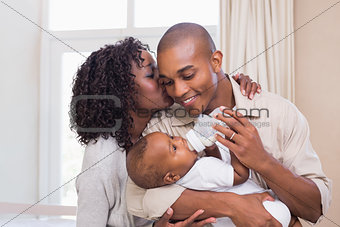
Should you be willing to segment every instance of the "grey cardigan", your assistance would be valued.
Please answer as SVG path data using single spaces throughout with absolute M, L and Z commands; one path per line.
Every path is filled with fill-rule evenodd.
M 118 146 L 116 139 L 111 137 L 106 140 L 100 137 L 96 143 L 93 141 L 89 143 L 85 150 L 82 167 L 82 173 L 77 177 L 76 186 L 78 196 L 77 219 L 77 227 L 88 227 L 115 226 L 120 227 L 147 226 L 151 226 L 152 222 L 132 216 L 127 211 L 125 193 L 127 177 L 126 164 L 126 151 Z

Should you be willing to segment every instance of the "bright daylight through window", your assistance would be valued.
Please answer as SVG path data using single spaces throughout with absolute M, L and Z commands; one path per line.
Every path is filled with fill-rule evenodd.
M 134 36 L 146 43 L 154 50 L 160 38 L 168 26 L 181 22 L 194 22 L 206 26 L 216 42 L 219 17 L 219 0 L 107 0 L 49 0 L 46 8 L 48 11 L 44 19 L 50 31 L 73 48 L 86 56 L 103 45 L 113 43 L 128 36 Z M 49 123 L 44 123 L 52 126 L 51 121 L 62 122 L 57 130 L 50 126 L 49 131 L 56 131 L 61 132 L 56 136 L 49 136 L 57 144 L 61 144 L 60 148 L 50 148 L 59 149 L 60 163 L 45 167 L 51 172 L 55 172 L 59 182 L 44 187 L 47 188 L 54 188 L 59 186 L 76 176 L 80 172 L 84 149 L 77 141 L 76 136 L 69 128 L 69 109 L 72 81 L 77 69 L 85 60 L 83 56 L 56 40 L 49 37 L 48 41 L 52 47 L 47 54 L 51 63 L 48 74 L 59 80 L 57 84 L 60 84 L 59 92 L 47 94 L 52 97 L 59 96 L 58 103 L 52 103 L 53 110 L 59 110 L 57 119 L 48 115 Z M 74 183 L 70 183 L 61 188 L 60 197 L 54 201 L 64 205 L 76 205 L 77 197 Z M 43 184 L 50 184 L 48 178 Z

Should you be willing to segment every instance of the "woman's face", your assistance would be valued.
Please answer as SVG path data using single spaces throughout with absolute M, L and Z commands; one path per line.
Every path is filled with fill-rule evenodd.
M 174 101 L 167 93 L 164 87 L 161 86 L 159 82 L 159 73 L 157 65 L 155 61 L 149 52 L 143 50 L 141 56 L 144 60 L 141 69 L 134 61 L 132 64 L 132 68 L 131 73 L 136 76 L 135 80 L 136 86 L 138 90 L 137 97 L 137 108 L 144 109 L 150 111 L 154 111 L 166 108 L 172 105 Z

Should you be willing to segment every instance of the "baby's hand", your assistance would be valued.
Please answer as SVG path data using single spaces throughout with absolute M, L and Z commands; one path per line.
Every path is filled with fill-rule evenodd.
M 205 151 L 206 155 L 207 156 L 214 157 L 219 159 L 222 160 L 222 159 L 218 146 L 215 144 L 211 145 L 213 146 L 207 147 L 206 147 L 204 151 Z

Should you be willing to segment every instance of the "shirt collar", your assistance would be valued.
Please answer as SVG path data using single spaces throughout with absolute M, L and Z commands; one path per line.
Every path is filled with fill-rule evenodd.
M 256 109 L 256 101 L 259 97 L 261 95 L 257 94 L 256 94 L 253 99 L 253 100 L 248 99 L 248 97 L 242 95 L 239 84 L 233 79 L 232 78 L 230 79 L 234 96 L 236 109 L 242 114 L 247 117 L 260 117 L 260 115 L 259 111 L 253 111 L 251 110 Z M 195 117 L 191 117 L 185 110 L 184 107 L 183 107 L 178 104 L 174 104 L 171 108 L 173 112 L 172 112 L 171 121 L 172 126 L 183 126 L 191 123 L 195 121 Z M 175 115 L 174 111 L 177 111 Z M 185 116 L 184 114 L 185 111 Z
M 261 95 L 257 93 L 251 101 L 247 96 L 243 96 L 240 90 L 240 86 L 233 78 L 230 79 L 234 96 L 235 100 L 235 104 L 236 108 L 239 112 L 240 113 L 247 117 L 260 117 L 260 115 L 259 111 L 253 111 L 257 109 L 256 103 L 258 99 L 259 99 Z
M 191 116 L 190 116 L 188 112 L 186 112 L 185 108 L 180 105 L 176 103 L 172 106 L 171 111 L 172 109 L 171 121 L 171 125 L 174 126 L 183 126 L 191 123 L 195 121 L 196 118 Z

